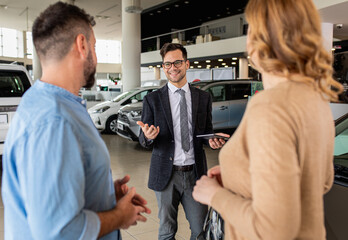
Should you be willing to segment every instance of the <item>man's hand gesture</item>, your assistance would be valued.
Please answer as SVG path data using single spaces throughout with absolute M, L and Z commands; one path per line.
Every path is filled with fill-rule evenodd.
M 137 121 L 137 123 L 141 128 L 146 138 L 146 139 L 151 140 L 155 139 L 159 133 L 160 129 L 159 126 L 155 127 L 154 125 L 149 126 L 148 124 L 144 124 L 143 122 L 139 121 Z

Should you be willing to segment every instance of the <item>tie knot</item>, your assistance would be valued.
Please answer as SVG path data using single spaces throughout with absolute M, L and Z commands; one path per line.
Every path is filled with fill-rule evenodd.
M 184 90 L 179 88 L 179 89 L 176 90 L 176 92 L 178 92 L 181 96 L 185 95 L 185 91 Z

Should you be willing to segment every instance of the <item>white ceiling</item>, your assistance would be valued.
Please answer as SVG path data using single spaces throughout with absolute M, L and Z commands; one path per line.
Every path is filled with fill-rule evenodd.
M 75 0 L 75 5 L 76 5 L 86 10 L 86 12 L 95 17 L 96 23 L 94 30 L 97 38 L 102 39 L 122 40 L 121 21 L 122 17 L 121 14 L 122 10 L 121 5 L 122 0 Z M 47 7 L 51 4 L 56 2 L 58 0 L 0 0 L 0 27 L 5 27 L 25 31 L 31 31 L 33 22 L 38 15 Z M 167 1 L 166 0 L 141 0 L 141 6 L 144 10 Z M 96 17 L 97 15 L 110 17 L 108 19 L 100 19 Z M 1 7 L 3 6 L 7 6 L 7 8 Z
M 100 39 L 122 40 L 121 19 L 121 4 L 122 0 L 75 0 L 75 5 L 76 5 L 84 9 L 90 14 L 94 16 L 97 24 L 94 29 L 97 38 Z M 57 1 L 55 0 L 0 0 L 0 26 L 25 31 L 31 31 L 32 23 L 39 14 L 42 11 L 49 5 Z M 344 40 L 348 39 L 348 19 L 347 15 L 348 9 L 348 1 L 347 1 L 321 9 L 320 11 L 323 22 L 334 23 L 332 24 L 343 23 L 343 28 L 339 29 L 334 28 L 334 37 L 338 39 Z M 168 1 L 166 0 L 141 0 L 141 8 L 146 9 L 157 5 Z M 97 19 L 96 15 L 106 16 L 110 19 Z M 6 9 L 1 6 L 7 6 Z

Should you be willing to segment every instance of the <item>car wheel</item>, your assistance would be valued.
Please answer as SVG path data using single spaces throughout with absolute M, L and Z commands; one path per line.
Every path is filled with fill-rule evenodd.
M 105 128 L 106 133 L 116 134 L 117 132 L 117 120 L 118 116 L 116 115 L 112 115 L 114 116 L 109 117 L 106 123 L 106 130 Z

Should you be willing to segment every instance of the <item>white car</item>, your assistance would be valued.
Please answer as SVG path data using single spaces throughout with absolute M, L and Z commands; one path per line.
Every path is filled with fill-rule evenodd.
M 10 123 L 21 100 L 22 95 L 30 88 L 33 83 L 25 67 L 19 65 L 5 64 L 0 64 L 0 155 L 2 156 L 3 152 L 4 144 L 9 127 Z
M 119 95 L 115 98 L 111 100 L 100 103 L 88 109 L 88 112 L 96 128 L 100 131 L 104 131 L 108 133 L 117 134 L 117 124 L 118 112 L 121 107 L 128 104 L 138 102 L 142 102 L 144 97 L 149 93 L 156 89 L 160 88 L 160 86 L 152 86 L 150 87 L 143 87 L 135 88 L 131 90 L 125 92 Z

